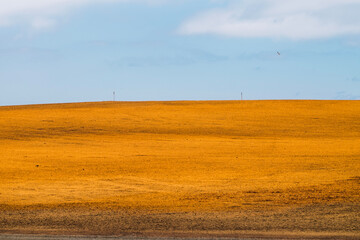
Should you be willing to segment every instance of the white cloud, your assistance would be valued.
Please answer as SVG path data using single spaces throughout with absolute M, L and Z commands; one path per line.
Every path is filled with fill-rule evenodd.
M 0 0 L 0 27 L 6 27 L 18 24 L 25 24 L 35 29 L 49 28 L 55 25 L 59 17 L 63 16 L 67 11 L 87 5 L 92 4 L 100 4 L 120 2 L 140 2 L 148 4 L 160 4 L 169 0 Z
M 79 6 L 90 1 L 85 0 L 27 0 L 10 0 L 12 1 L 4 0 L 0 0 L 0 26 L 10 26 L 16 24 L 27 24 L 32 27 L 36 29 L 47 28 L 55 24 L 55 18 L 64 13 L 65 10 Z
M 308 39 L 325 38 L 346 35 L 360 34 L 360 0 L 257 0 L 245 0 L 222 9 L 214 9 L 203 12 L 187 20 L 179 27 L 178 32 L 185 35 L 198 34 L 213 34 L 234 37 L 262 37 L 275 38 Z

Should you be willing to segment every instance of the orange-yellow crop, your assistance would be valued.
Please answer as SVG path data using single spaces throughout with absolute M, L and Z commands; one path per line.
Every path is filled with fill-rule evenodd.
M 79 203 L 109 207 L 113 206 L 131 209 L 150 209 L 162 211 L 204 211 L 244 209 L 272 209 L 282 206 L 323 203 L 359 203 L 360 161 L 360 101 L 195 101 L 191 102 L 115 102 L 17 106 L 0 107 L 0 204 L 6 206 L 50 205 L 54 206 L 65 203 Z

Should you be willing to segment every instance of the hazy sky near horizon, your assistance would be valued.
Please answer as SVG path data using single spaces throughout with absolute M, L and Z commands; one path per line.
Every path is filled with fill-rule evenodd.
M 360 0 L 195 0 L 0 0 L 0 105 L 111 100 L 115 90 L 117 100 L 139 101 L 146 100 L 194 100 L 239 99 L 242 91 L 245 99 L 360 99 Z

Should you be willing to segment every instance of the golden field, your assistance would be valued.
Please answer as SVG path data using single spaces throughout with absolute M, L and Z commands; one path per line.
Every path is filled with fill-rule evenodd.
M 250 231 L 258 234 L 303 233 L 356 238 L 360 236 L 360 101 L 180 101 L 176 102 L 112 102 L 57 104 L 0 107 L 0 232 L 61 233 L 84 234 L 123 235 L 131 233 L 163 233 L 214 234 L 221 236 L 242 236 Z

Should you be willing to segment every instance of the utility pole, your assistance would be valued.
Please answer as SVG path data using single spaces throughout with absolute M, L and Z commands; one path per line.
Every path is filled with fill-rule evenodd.
M 241 100 L 243 100 L 243 92 L 241 92 Z
M 113 101 L 115 101 L 115 91 L 113 91 Z

